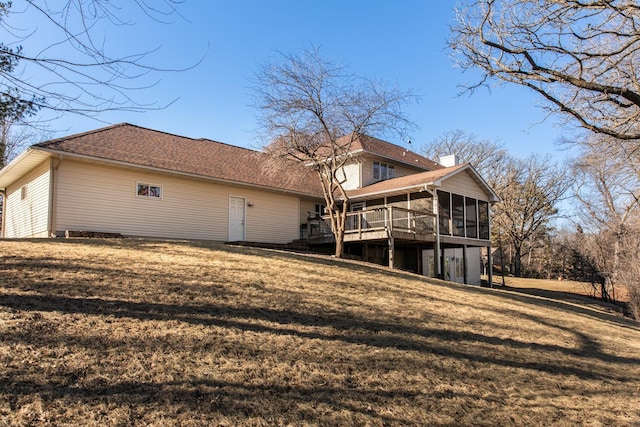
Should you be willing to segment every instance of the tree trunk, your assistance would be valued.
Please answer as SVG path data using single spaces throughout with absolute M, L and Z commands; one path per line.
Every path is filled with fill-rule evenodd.
M 337 223 L 337 228 L 334 232 L 335 244 L 335 256 L 338 258 L 342 258 L 344 255 L 344 221 L 340 225 L 340 221 L 336 221 Z
M 521 277 L 522 271 L 521 248 L 515 246 L 514 251 L 514 270 L 513 272 L 515 277 Z
M 335 256 L 339 258 L 343 258 L 344 254 L 344 238 L 347 214 L 348 212 L 349 200 L 344 190 L 341 185 L 338 185 L 338 189 L 342 195 L 343 200 L 341 205 L 340 205 L 339 209 L 336 209 L 336 219 L 335 223 L 334 236 L 336 241 L 336 245 Z

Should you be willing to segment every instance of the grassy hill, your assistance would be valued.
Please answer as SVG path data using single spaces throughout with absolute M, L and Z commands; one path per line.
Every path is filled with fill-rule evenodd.
M 273 251 L 198 243 L 127 240 L 0 241 L 0 425 L 158 425 L 374 425 L 638 425 L 640 421 L 640 324 L 594 307 L 514 292 L 457 285 L 359 264 Z

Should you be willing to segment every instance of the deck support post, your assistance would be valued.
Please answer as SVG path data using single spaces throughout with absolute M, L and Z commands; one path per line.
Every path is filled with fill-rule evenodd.
M 439 208 L 438 193 L 434 189 L 433 193 L 433 211 L 435 214 L 435 234 L 434 257 L 434 271 L 437 278 L 443 279 L 441 264 L 441 250 L 440 239 L 439 226 L 440 222 L 439 213 Z
M 463 278 L 464 284 L 468 284 L 469 283 L 468 278 L 468 264 L 469 266 L 468 259 L 468 253 L 467 248 L 469 247 L 465 244 L 464 244 L 462 250 L 463 248 Z
M 388 243 L 389 264 L 389 268 L 394 268 L 394 263 L 395 243 L 393 235 L 391 233 L 389 234 Z
M 487 248 L 487 253 L 488 273 L 488 285 L 491 289 L 493 286 L 493 264 L 492 249 L 490 245 Z

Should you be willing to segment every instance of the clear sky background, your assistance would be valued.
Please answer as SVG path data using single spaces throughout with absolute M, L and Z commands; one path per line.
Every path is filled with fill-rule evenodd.
M 185 0 L 177 9 L 183 17 L 173 16 L 168 24 L 153 21 L 141 14 L 131 16 L 132 26 L 106 26 L 103 32 L 105 46 L 121 54 L 157 49 L 145 61 L 163 68 L 185 68 L 203 59 L 198 66 L 185 71 L 155 75 L 161 79 L 153 87 L 133 93 L 134 99 L 162 104 L 178 99 L 165 109 L 141 113 L 125 112 L 110 112 L 98 115 L 100 121 L 71 115 L 59 117 L 49 123 L 57 137 L 93 129 L 115 123 L 125 122 L 194 138 L 203 137 L 239 146 L 256 147 L 256 111 L 252 106 L 251 77 L 260 64 L 275 57 L 277 51 L 289 53 L 312 44 L 320 47 L 323 56 L 345 66 L 353 73 L 385 80 L 401 87 L 413 89 L 422 100 L 406 109 L 407 115 L 419 127 L 411 136 L 411 149 L 418 152 L 422 145 L 449 131 L 461 129 L 484 139 L 497 140 L 506 146 L 512 154 L 523 157 L 531 153 L 552 154 L 559 159 L 567 155 L 554 144 L 564 132 L 536 106 L 540 99 L 522 87 L 501 86 L 459 96 L 462 84 L 477 81 L 478 75 L 456 69 L 446 50 L 446 42 L 454 15 L 454 2 L 446 0 L 406 0 L 400 1 L 366 0 L 327 0 L 323 1 L 295 0 L 252 1 L 232 0 L 208 1 Z M 44 30 L 23 42 L 24 47 L 48 41 Z M 406 141 L 389 141 L 406 147 Z

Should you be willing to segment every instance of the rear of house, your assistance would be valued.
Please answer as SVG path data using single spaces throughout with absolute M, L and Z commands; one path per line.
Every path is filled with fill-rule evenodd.
M 204 139 L 193 139 L 126 124 L 121 124 L 34 145 L 0 171 L 0 190 L 4 196 L 2 236 L 12 238 L 64 236 L 68 232 L 114 233 L 129 236 L 286 244 L 302 238 L 313 248 L 332 247 L 333 237 L 324 218 L 322 189 L 314 172 L 297 164 L 274 170 L 263 153 Z M 486 264 L 491 265 L 489 206 L 499 199 L 470 165 L 441 165 L 397 145 L 363 135 L 354 140 L 349 162 L 343 170 L 349 200 L 345 247 L 347 254 L 358 258 L 453 281 L 479 285 Z
M 441 165 L 401 147 L 370 137 L 357 139 L 356 151 L 360 154 L 346 167 L 350 173 L 346 173 L 349 202 L 349 211 L 345 228 L 345 251 L 352 256 L 429 276 L 469 284 L 480 284 L 483 274 L 489 276 L 491 262 L 489 205 L 500 200 L 470 164 L 453 163 Z M 331 231 L 326 218 L 315 219 L 309 230 L 312 244 L 324 244 L 331 239 Z
M 255 152 L 209 141 L 191 140 L 128 125 L 120 125 L 73 139 L 86 139 L 75 143 L 73 151 L 63 151 L 71 145 L 62 140 L 51 150 L 51 143 L 34 147 L 6 168 L 0 176 L 0 182 L 5 188 L 5 207 L 2 236 L 14 238 L 59 236 L 68 231 L 88 231 L 102 233 L 115 233 L 131 236 L 222 241 L 248 241 L 274 243 L 287 243 L 299 238 L 302 200 L 307 203 L 322 200 L 313 194 L 308 194 L 293 185 L 272 188 L 268 182 L 274 178 L 261 176 L 260 165 L 255 159 Z M 113 138 L 130 140 L 133 147 L 138 140 L 151 139 L 161 146 L 171 145 L 173 160 L 165 162 L 162 147 L 145 157 L 130 150 L 117 153 L 118 147 L 105 148 Z M 210 145 L 209 162 L 189 162 L 188 152 L 193 146 Z M 244 157 L 247 163 L 238 167 L 236 172 L 226 164 L 226 169 L 215 164 Z M 183 153 L 179 152 L 178 144 L 183 146 Z M 250 166 L 255 172 L 247 171 Z

